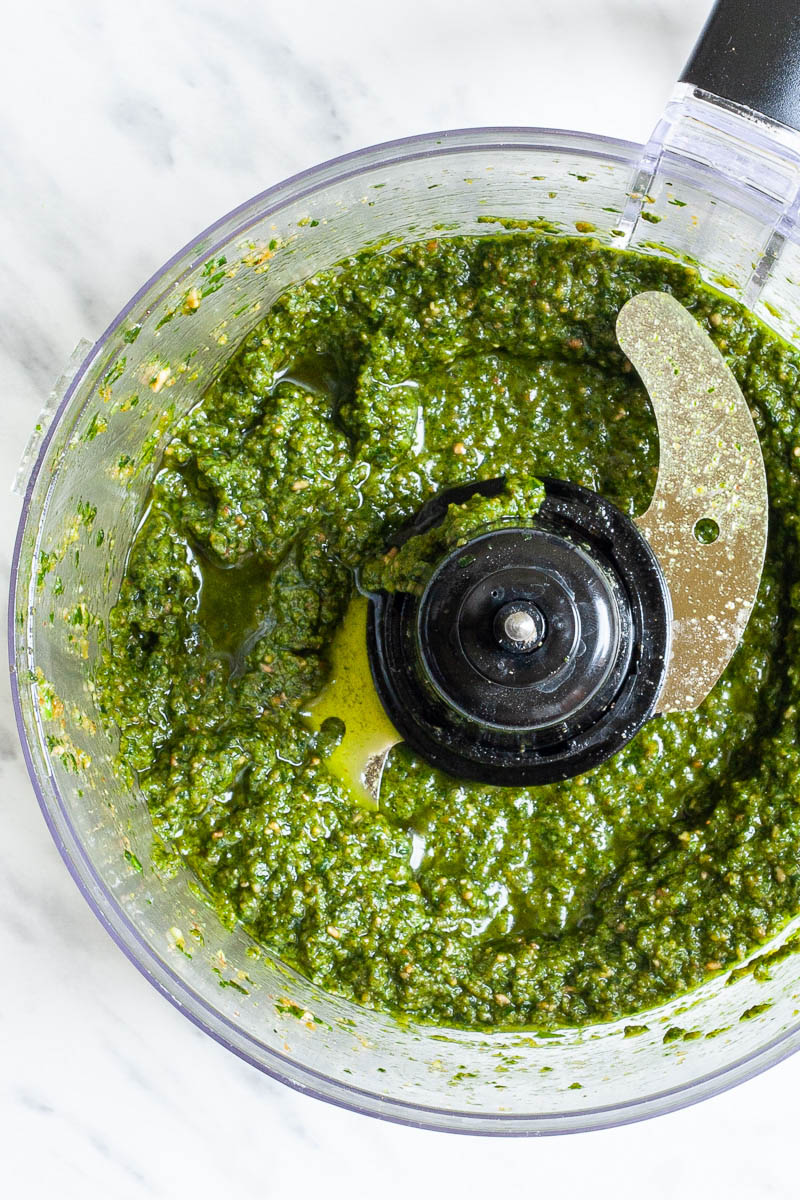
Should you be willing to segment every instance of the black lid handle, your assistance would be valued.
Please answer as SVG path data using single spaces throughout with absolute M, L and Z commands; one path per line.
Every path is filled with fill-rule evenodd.
M 729 100 L 744 105 L 773 120 L 800 131 L 800 0 L 717 0 L 679 80 Z

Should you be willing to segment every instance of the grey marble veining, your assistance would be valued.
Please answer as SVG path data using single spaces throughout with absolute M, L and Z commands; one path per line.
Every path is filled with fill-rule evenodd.
M 159 0 L 116 5 L 112 0 L 29 0 L 4 9 L 0 108 L 0 376 L 5 424 L 0 449 L 0 478 L 10 483 L 40 405 L 80 336 L 95 337 L 147 276 L 201 228 L 249 195 L 312 163 L 369 143 L 429 129 L 478 124 L 535 124 L 579 128 L 645 139 L 706 12 L 705 0 L 411 0 L 393 5 L 357 0 Z M 800 1058 L 702 1107 L 642 1126 L 566 1140 L 507 1142 L 449 1138 L 375 1123 L 305 1098 L 257 1074 L 198 1031 L 155 992 L 113 945 L 76 890 L 39 815 L 19 750 L 6 689 L 0 701 L 0 1193 L 7 1196 L 126 1200 L 218 1196 L 404 1196 L 529 1194 L 678 1198 L 709 1188 L 731 1197 L 788 1197 L 796 1192 L 793 1147 Z M 19 502 L 8 494 L 0 509 L 0 576 L 6 588 Z

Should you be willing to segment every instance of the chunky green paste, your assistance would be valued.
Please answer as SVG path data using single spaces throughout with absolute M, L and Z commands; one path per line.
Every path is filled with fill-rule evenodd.
M 427 531 L 413 536 L 400 547 L 392 547 L 375 560 L 365 563 L 359 574 L 359 586 L 368 592 L 380 590 L 405 592 L 420 596 L 436 567 L 449 552 L 466 543 L 482 529 L 495 528 L 507 523 L 524 526 L 530 523 L 537 513 L 545 497 L 544 485 L 531 475 L 523 479 L 507 476 L 502 493 L 491 498 L 476 494 L 462 504 L 450 503 L 442 521 Z M 475 477 L 485 474 L 479 466 Z
M 663 259 L 609 251 L 590 241 L 514 236 L 430 241 L 349 261 L 283 294 L 175 433 L 154 486 L 149 512 L 131 553 L 98 682 L 106 715 L 121 728 L 120 763 L 143 787 L 158 837 L 190 866 L 225 922 L 242 922 L 254 937 L 326 989 L 424 1022 L 471 1026 L 576 1024 L 613 1018 L 666 1001 L 743 957 L 800 910 L 800 798 L 798 732 L 800 560 L 798 513 L 800 359 L 733 302 L 703 287 L 695 270 Z M 654 719 L 615 759 L 575 781 L 537 788 L 504 789 L 447 779 L 401 746 L 391 751 L 377 810 L 365 805 L 327 765 L 343 732 L 335 714 L 315 729 L 307 714 L 332 671 L 330 656 L 360 570 L 385 587 L 422 580 L 426 554 L 385 555 L 393 536 L 438 489 L 506 474 L 511 507 L 538 504 L 537 475 L 557 476 L 595 489 L 632 514 L 643 511 L 654 486 L 658 455 L 656 427 L 645 393 L 614 340 L 615 315 L 632 293 L 653 288 L 672 291 L 710 332 L 749 398 L 762 442 L 771 493 L 771 539 L 759 599 L 744 640 L 720 683 L 697 712 Z M 460 536 L 457 513 L 447 536 Z

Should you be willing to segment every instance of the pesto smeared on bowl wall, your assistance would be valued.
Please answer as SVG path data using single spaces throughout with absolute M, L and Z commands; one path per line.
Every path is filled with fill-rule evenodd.
M 430 241 L 349 261 L 285 293 L 237 352 L 195 409 L 178 425 L 153 490 L 150 511 L 132 550 L 98 680 L 106 715 L 121 728 L 120 765 L 139 778 L 159 837 L 190 865 L 225 922 L 242 921 L 253 935 L 326 989 L 426 1022 L 471 1026 L 579 1024 L 612 1018 L 668 1000 L 745 955 L 800 909 L 800 751 L 798 747 L 800 556 L 797 502 L 800 358 L 735 303 L 703 287 L 695 270 L 662 259 L 609 251 L 591 242 L 518 236 Z M 633 515 L 646 509 L 659 462 L 655 423 L 644 391 L 615 342 L 615 316 L 630 295 L 646 289 L 669 289 L 711 333 L 754 409 L 772 498 L 770 542 L 759 598 L 742 646 L 699 711 L 654 719 L 614 760 L 574 781 L 536 788 L 495 788 L 446 778 L 400 746 L 391 753 L 376 812 L 354 797 L 326 765 L 340 734 L 335 720 L 313 733 L 304 714 L 329 677 L 330 647 L 353 593 L 356 569 L 390 585 L 393 571 L 414 579 L 413 554 L 394 567 L 382 554 L 391 537 L 436 490 L 502 474 L 514 480 L 507 504 L 538 503 L 537 475 L 557 476 L 593 488 Z

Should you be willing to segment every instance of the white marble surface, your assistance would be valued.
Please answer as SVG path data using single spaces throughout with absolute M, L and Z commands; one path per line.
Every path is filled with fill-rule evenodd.
M 300 168 L 361 145 L 427 129 L 491 123 L 559 125 L 644 139 L 705 15 L 706 0 L 410 0 L 388 5 L 377 0 L 83 0 L 28 0 L 4 6 L 0 106 L 0 371 L 5 433 L 0 443 L 0 480 L 11 478 L 44 395 L 79 337 L 96 335 L 139 284 L 180 244 L 235 203 Z M 518 1142 L 458 1139 L 379 1124 L 303 1098 L 262 1077 L 197 1031 L 153 991 L 104 934 L 71 881 L 39 816 L 17 744 L 8 697 L 3 694 L 0 727 L 0 1195 L 90 1200 L 228 1196 L 406 1196 L 550 1195 L 666 1199 L 713 1191 L 731 1197 L 787 1197 L 797 1195 L 795 1146 L 800 1057 L 721 1098 L 649 1124 L 570 1139 Z M 0 565 L 5 584 L 19 502 L 9 496 L 0 507 Z

